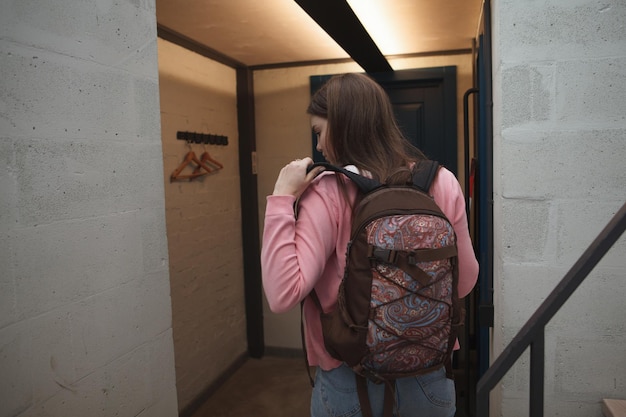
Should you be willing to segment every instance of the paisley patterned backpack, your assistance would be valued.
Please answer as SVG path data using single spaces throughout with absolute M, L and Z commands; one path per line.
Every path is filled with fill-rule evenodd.
M 350 366 L 357 375 L 357 383 L 362 412 L 365 417 L 372 414 L 367 396 L 366 378 L 386 385 L 385 402 L 385 415 L 391 416 L 393 409 L 392 397 L 395 379 L 425 373 L 446 366 L 448 376 L 452 378 L 451 357 L 456 337 L 456 327 L 462 323 L 463 316 L 457 293 L 458 274 L 456 236 L 452 225 L 427 192 L 439 169 L 436 161 L 421 161 L 413 171 L 413 184 L 399 185 L 384 185 L 373 180 L 328 164 L 315 164 L 348 176 L 360 189 L 361 193 L 353 215 L 351 239 L 348 244 L 344 277 L 339 290 L 337 307 L 330 313 L 321 313 L 325 347 L 332 356 Z M 321 310 L 318 296 L 313 292 L 311 296 Z

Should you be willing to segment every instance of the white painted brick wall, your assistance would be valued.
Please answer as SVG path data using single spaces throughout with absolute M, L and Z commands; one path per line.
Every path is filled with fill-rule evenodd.
M 167 245 L 163 194 L 163 173 L 160 131 L 155 13 L 154 1 L 83 1 L 27 2 L 15 0 L 0 3 L 0 235 L 0 416 L 177 416 Z
M 496 324 L 494 336 L 496 354 L 512 338 L 626 200 L 626 69 L 626 3 L 620 0 L 580 0 L 518 1 L 494 1 L 494 176 Z M 601 416 L 600 399 L 605 398 L 626 398 L 626 377 L 623 371 L 626 365 L 626 317 L 621 310 L 626 293 L 622 280 L 626 270 L 626 237 L 622 237 L 548 325 L 546 335 L 546 415 Z M 502 381 L 501 415 L 508 416 L 527 415 L 528 389 L 528 359 L 526 354 Z

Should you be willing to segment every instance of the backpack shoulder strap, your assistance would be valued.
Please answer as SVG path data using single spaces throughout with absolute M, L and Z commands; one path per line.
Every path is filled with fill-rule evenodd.
M 437 174 L 440 165 L 437 161 L 429 160 L 423 160 L 417 162 L 413 170 L 413 181 L 414 185 L 423 191 L 427 193 Z M 343 174 L 353 181 L 364 194 L 383 186 L 380 182 L 326 162 L 317 162 L 308 167 L 307 172 L 316 167 L 321 166 L 327 170 Z
M 413 181 L 414 185 L 423 191 L 427 193 L 429 189 L 437 174 L 440 165 L 437 161 L 429 160 L 423 160 L 417 162 L 413 170 Z
M 308 167 L 307 172 L 316 167 L 321 166 L 325 168 L 325 170 L 340 173 L 346 176 L 355 183 L 360 190 L 364 193 L 367 193 L 376 189 L 384 185 L 375 180 L 361 175 L 347 170 L 341 167 L 336 166 L 329 163 L 323 162 L 318 162 Z

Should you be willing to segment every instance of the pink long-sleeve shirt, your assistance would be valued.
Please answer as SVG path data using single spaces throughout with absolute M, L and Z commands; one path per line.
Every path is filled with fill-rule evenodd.
M 268 195 L 267 200 L 261 257 L 263 287 L 271 310 L 278 313 L 289 311 L 306 298 L 303 310 L 305 326 L 305 340 L 309 365 L 328 370 L 338 367 L 342 363 L 331 357 L 324 347 L 319 311 L 308 295 L 314 287 L 325 312 L 334 308 L 345 265 L 346 248 L 350 237 L 352 211 L 348 202 L 339 187 L 334 174 L 325 172 L 319 175 L 303 194 L 298 204 L 298 219 L 294 215 L 295 197 Z M 465 297 L 475 285 L 478 273 L 478 265 L 469 235 L 464 198 L 459 184 L 455 176 L 445 168 L 441 168 L 431 187 L 430 192 L 435 201 L 452 224 L 457 236 L 459 267 L 458 297 Z M 346 181 L 349 200 L 354 201 L 357 189 L 350 181 Z

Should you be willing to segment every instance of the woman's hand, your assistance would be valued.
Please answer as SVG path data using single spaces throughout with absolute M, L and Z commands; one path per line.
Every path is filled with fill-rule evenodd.
M 316 167 L 307 174 L 307 167 L 314 163 L 310 157 L 305 158 L 292 161 L 284 167 L 281 170 L 275 184 L 273 195 L 291 195 L 298 198 L 318 174 L 325 169 L 322 167 Z

